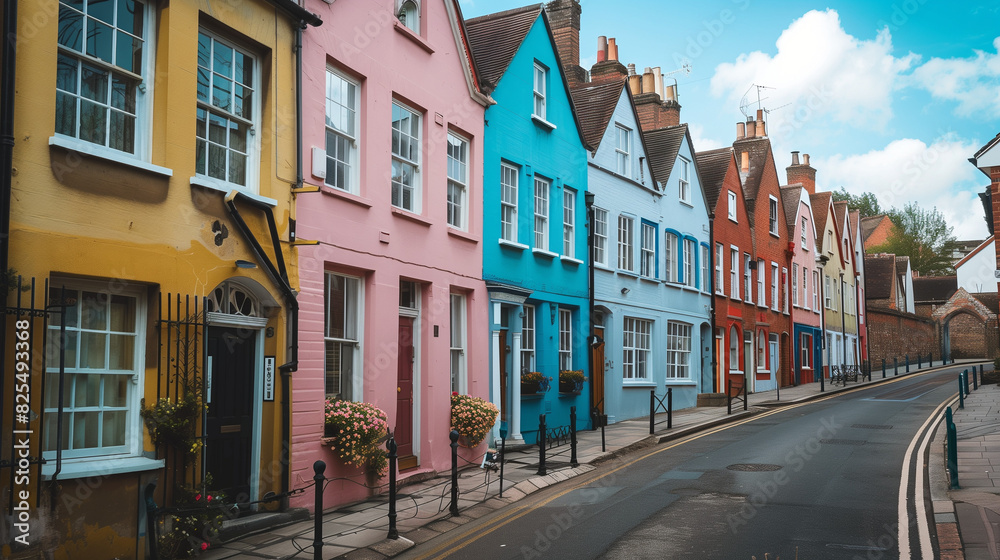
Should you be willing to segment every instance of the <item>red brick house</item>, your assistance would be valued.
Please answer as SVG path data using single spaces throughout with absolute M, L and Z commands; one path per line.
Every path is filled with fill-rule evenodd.
M 865 250 L 867 251 L 885 244 L 892 233 L 895 226 L 889 217 L 883 214 L 883 215 L 865 217 L 860 218 L 860 227 Z

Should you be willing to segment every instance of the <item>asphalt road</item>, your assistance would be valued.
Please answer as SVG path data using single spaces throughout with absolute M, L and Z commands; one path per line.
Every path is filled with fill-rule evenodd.
M 401 558 L 470 558 L 507 559 L 554 558 L 651 559 L 674 558 L 770 560 L 873 559 L 899 558 L 900 479 L 908 446 L 932 412 L 957 391 L 956 377 L 960 367 L 914 376 L 820 400 L 769 411 L 745 420 L 616 459 L 592 472 L 546 490 L 412 549 Z M 913 503 L 916 484 L 909 482 L 905 517 L 912 520 L 920 504 Z M 911 451 L 910 479 L 923 467 L 924 458 Z M 910 550 L 920 550 L 916 528 L 910 524 Z

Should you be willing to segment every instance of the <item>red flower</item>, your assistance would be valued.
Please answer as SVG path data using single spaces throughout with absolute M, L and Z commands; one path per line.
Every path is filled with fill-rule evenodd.
M 453 391 L 452 396 L 458 396 L 459 394 L 458 392 L 454 392 Z
M 209 502 L 214 498 L 210 495 L 208 495 L 206 498 L 207 501 Z
M 195 496 L 195 500 L 198 501 L 201 499 L 201 495 L 200 493 Z
M 200 547 L 200 550 L 203 551 L 207 550 L 209 547 L 209 543 L 205 542 L 203 542 Z

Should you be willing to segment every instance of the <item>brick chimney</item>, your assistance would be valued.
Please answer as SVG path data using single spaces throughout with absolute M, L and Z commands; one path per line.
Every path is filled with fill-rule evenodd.
M 663 114 L 663 119 L 667 126 L 675 126 L 680 124 L 680 114 L 681 106 L 678 101 L 677 84 L 664 87 L 664 100 L 662 104 Z M 660 85 L 662 86 L 662 81 Z
M 545 8 L 562 64 L 567 77 L 571 85 L 586 82 L 586 72 L 580 65 L 580 24 L 582 8 L 578 0 L 554 0 L 546 4 Z
M 787 178 L 787 184 L 792 184 L 801 183 L 809 194 L 816 194 L 816 189 L 815 184 L 816 170 L 809 165 L 809 154 L 803 154 L 803 158 L 802 163 L 799 163 L 799 151 L 793 151 L 791 165 L 786 168 Z
M 598 38 L 598 49 L 597 58 L 598 62 L 593 65 L 590 72 L 591 82 L 595 84 L 605 83 L 624 80 L 628 75 L 628 71 L 624 65 L 618 60 L 618 51 L 615 37 L 606 39 L 603 36 Z

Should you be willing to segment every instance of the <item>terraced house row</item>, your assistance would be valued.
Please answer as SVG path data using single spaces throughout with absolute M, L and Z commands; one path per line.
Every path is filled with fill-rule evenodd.
M 162 509 L 176 503 L 183 485 L 202 485 L 239 504 L 243 515 L 276 508 L 311 507 L 311 498 L 288 493 L 312 482 L 314 460 L 327 462 L 326 505 L 360 500 L 371 491 L 357 467 L 340 462 L 324 434 L 326 400 L 366 401 L 385 411 L 398 448 L 403 479 L 450 468 L 450 397 L 455 392 L 495 402 L 511 442 L 535 443 L 542 414 L 550 427 L 566 425 L 575 406 L 578 430 L 647 415 L 650 395 L 672 390 L 674 408 L 694 407 L 730 390 L 763 391 L 828 376 L 830 365 L 858 364 L 866 358 L 863 249 L 856 215 L 818 190 L 808 156 L 773 154 L 762 111 L 738 123 L 731 147 L 698 152 L 681 117 L 678 86 L 654 68 L 639 72 L 622 62 L 615 39 L 597 38 L 597 64 L 580 67 L 580 1 L 560 0 L 466 20 L 456 0 L 323 1 L 319 0 L 53 0 L 5 3 L 2 95 L 2 269 L 11 269 L 3 328 L 2 456 L 5 556 L 148 558 Z M 185 448 L 163 445 L 163 436 L 186 413 L 202 435 Z M 161 432 L 154 439 L 149 414 L 158 409 Z M 776 161 L 791 161 L 782 178 Z M 472 461 L 483 449 L 462 450 Z

